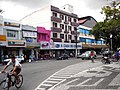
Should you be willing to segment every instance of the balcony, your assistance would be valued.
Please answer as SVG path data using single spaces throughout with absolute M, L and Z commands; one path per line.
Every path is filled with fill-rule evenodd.
M 62 39 L 60 38 L 50 38 L 54 41 L 52 42 L 62 42 Z
M 64 24 L 69 24 L 69 22 L 68 21 L 64 21 Z
M 70 32 L 65 30 L 64 33 L 68 33 Z
M 69 41 L 64 41 L 64 43 L 69 43 Z
M 71 43 L 75 43 L 75 40 L 71 40 Z
M 71 31 L 71 34 L 75 34 L 75 31 Z
M 62 29 L 60 28 L 55 27 L 51 27 L 51 31 L 54 32 L 62 32 Z
M 56 18 L 58 17 L 51 16 L 51 21 L 54 21 L 60 23 L 62 22 L 61 18 Z
M 79 24 L 75 22 L 71 22 L 71 25 L 74 26 L 79 26 Z

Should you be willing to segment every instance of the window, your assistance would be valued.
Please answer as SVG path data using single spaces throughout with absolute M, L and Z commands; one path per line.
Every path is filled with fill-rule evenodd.
M 86 39 L 85 38 L 81 38 L 80 36 L 80 42 L 86 42 Z
M 56 17 L 57 17 L 57 13 L 55 12 L 53 12 L 53 16 Z
M 46 40 L 46 34 L 42 34 L 42 40 Z
M 63 29 L 64 29 L 64 25 L 62 24 L 60 24 L 60 28 Z
M 76 18 L 75 20 L 74 18 L 74 22 L 77 22 Z
M 57 23 L 53 22 L 53 27 L 57 27 Z
M 60 34 L 60 38 L 64 39 L 64 34 Z
M 15 31 L 7 31 L 7 37 L 15 37 L 13 38 L 17 37 L 17 32 Z
M 67 31 L 67 25 L 65 25 L 65 31 Z
M 68 16 L 68 21 L 72 22 L 71 21 L 71 18 L 69 17 Z
M 57 38 L 57 33 L 53 33 L 53 37 Z
M 65 21 L 67 21 L 67 16 L 65 16 Z
M 68 26 L 68 30 L 72 31 L 71 30 L 71 26 Z
M 69 40 L 73 39 L 71 37 L 73 36 L 69 35 L 68 36 Z
M 65 41 L 67 41 L 67 35 L 65 35 Z
M 64 19 L 64 15 L 60 14 L 60 17 L 63 21 Z

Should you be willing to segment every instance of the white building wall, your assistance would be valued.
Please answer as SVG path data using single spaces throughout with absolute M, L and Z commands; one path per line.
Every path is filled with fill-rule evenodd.
M 3 35 L 3 16 L 0 15 L 0 35 Z
M 12 39 L 16 39 L 20 40 L 22 36 L 21 31 L 21 26 L 20 22 L 18 21 L 8 19 L 4 19 L 4 22 L 9 22 L 14 24 L 14 23 L 19 25 L 20 24 L 20 27 L 4 26 L 3 29 L 3 34 L 6 35 L 6 38 L 7 40 Z M 7 37 L 7 33 L 9 31 L 15 33 L 15 37 Z
M 51 28 L 51 17 L 50 6 L 46 6 L 30 14 L 21 20 L 21 23 L 24 24 L 30 25 L 36 27 L 36 26 L 40 26 L 44 27 L 48 30 L 52 29 Z

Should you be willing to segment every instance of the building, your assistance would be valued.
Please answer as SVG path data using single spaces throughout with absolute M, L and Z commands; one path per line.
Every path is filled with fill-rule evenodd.
M 106 40 L 101 39 L 99 40 L 95 40 L 95 37 L 94 36 L 90 34 L 90 30 L 92 30 L 92 29 L 96 24 L 97 22 L 93 17 L 89 16 L 85 16 L 87 17 L 82 17 L 78 19 L 79 25 L 79 29 L 78 30 L 80 33 L 79 37 L 79 41 L 82 45 L 82 49 L 81 52 L 83 52 L 87 50 L 91 50 L 91 49 L 96 51 L 99 52 L 102 50 L 100 49 L 107 48 L 105 41 Z
M 43 56 L 44 54 L 44 58 L 47 58 L 45 59 L 50 58 L 51 54 L 50 50 L 52 47 L 50 36 L 51 34 L 51 30 L 47 30 L 43 27 L 37 27 L 37 41 L 40 45 L 39 52 L 39 58 L 43 58 Z
M 6 19 L 4 19 L 3 34 L 4 35 L 6 36 L 6 46 L 3 50 L 3 54 L 6 55 L 12 54 L 17 55 L 21 55 L 22 54 L 22 50 L 21 52 L 22 48 L 26 47 L 26 42 L 27 41 L 23 40 L 22 39 L 21 31 L 22 33 L 21 28 L 21 24 L 17 21 Z
M 71 13 L 64 11 L 63 10 L 53 6 L 47 6 L 28 15 L 22 19 L 21 20 L 22 23 L 25 24 L 31 25 L 34 26 L 41 26 L 46 28 L 46 29 L 51 31 L 51 33 L 50 37 L 53 42 L 54 42 L 54 46 L 55 46 L 54 48 L 50 49 L 51 52 L 56 54 L 56 57 L 61 55 L 62 54 L 66 51 L 69 53 L 67 54 L 74 53 L 75 53 L 76 45 L 76 33 L 77 33 L 76 31 L 79 24 L 77 23 L 78 21 L 78 16 L 76 14 L 72 13 Z M 78 48 L 81 49 L 81 45 L 82 44 L 78 43 Z
M 40 45 L 37 41 L 37 28 L 36 28 L 32 26 L 26 25 L 22 25 L 22 39 L 26 41 L 26 47 L 22 49 L 23 54 L 26 56 L 26 60 L 28 60 L 30 56 L 31 55 L 35 55 L 35 56 L 38 60 L 38 50 L 40 47 Z

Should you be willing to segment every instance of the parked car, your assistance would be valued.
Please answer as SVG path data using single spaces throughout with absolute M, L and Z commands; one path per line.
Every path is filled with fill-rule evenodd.
M 16 58 L 20 63 L 24 62 L 24 57 L 22 56 L 15 56 L 15 60 Z M 6 59 L 4 59 L 4 63 L 7 64 L 10 60 L 10 58 Z
M 82 58 L 82 60 L 86 59 L 90 59 L 90 55 L 91 51 L 87 51 L 83 53 L 78 55 L 77 58 Z M 94 50 L 94 55 L 95 53 L 94 58 L 98 57 L 97 56 L 97 55 L 95 51 Z
M 69 58 L 69 55 L 65 54 L 64 54 L 60 56 L 56 59 L 59 60 L 64 60 Z

